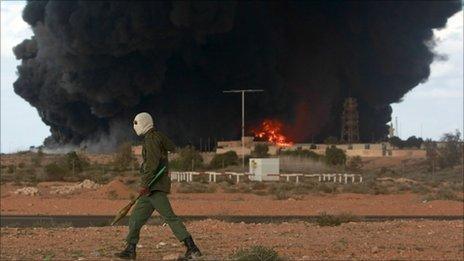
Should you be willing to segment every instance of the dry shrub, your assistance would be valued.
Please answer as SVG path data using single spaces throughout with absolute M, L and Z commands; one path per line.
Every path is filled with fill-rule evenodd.
M 426 194 L 431 192 L 431 190 L 427 187 L 421 184 L 413 184 L 411 187 L 411 191 L 415 193 L 422 194 Z
M 259 245 L 257 246 L 252 246 L 251 248 L 245 249 L 241 249 L 236 252 L 231 256 L 232 260 L 243 261 L 278 261 L 283 260 L 274 249 Z
M 337 215 L 331 215 L 327 214 L 323 211 L 316 219 L 316 223 L 320 226 L 338 226 L 344 223 L 359 221 L 359 218 L 349 213 L 344 213 Z
M 194 182 L 188 183 L 182 182 L 178 188 L 177 191 L 179 193 L 212 193 L 216 192 L 217 188 L 217 184 L 203 184 L 198 182 Z
M 387 186 L 380 184 L 375 183 L 372 187 L 370 193 L 375 195 L 386 194 L 390 194 L 390 192 Z
M 44 169 L 49 181 L 62 181 L 64 177 L 68 175 L 69 173 L 68 169 L 64 166 L 61 164 L 53 163 L 49 163 L 51 164 L 47 164 Z
M 320 183 L 317 188 L 318 191 L 326 193 L 335 193 L 337 190 L 337 185 L 333 183 Z
M 275 198 L 278 200 L 285 200 L 291 197 L 291 192 L 283 190 L 277 190 L 274 194 Z
M 117 151 L 113 160 L 113 165 L 115 165 L 118 170 L 125 170 L 134 168 L 137 164 L 135 156 L 133 155 L 131 143 L 127 142 L 126 142 L 124 143 L 123 143 L 119 146 Z
M 342 190 L 343 192 L 348 193 L 367 194 L 371 193 L 369 188 L 366 184 L 362 183 L 355 183 L 353 184 L 347 184 L 343 185 Z
M 460 197 L 455 194 L 450 188 L 444 187 L 445 188 L 441 188 L 434 194 L 429 194 L 425 196 L 424 197 L 423 199 L 428 201 L 437 200 L 446 200 L 459 201 L 463 201 L 463 198 Z
M 252 181 L 251 183 L 250 181 L 250 185 L 252 189 L 253 190 L 260 190 L 267 189 L 267 186 L 265 182 Z
M 228 152 L 220 154 L 216 154 L 211 161 L 209 165 L 210 170 L 211 169 L 221 169 L 231 165 L 237 165 L 239 159 L 235 151 L 228 151 Z

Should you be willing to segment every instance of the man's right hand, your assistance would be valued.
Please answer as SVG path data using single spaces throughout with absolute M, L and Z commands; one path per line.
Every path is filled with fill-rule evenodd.
M 144 187 L 140 189 L 139 192 L 140 196 L 143 196 L 149 194 L 150 190 L 148 189 L 150 188 Z

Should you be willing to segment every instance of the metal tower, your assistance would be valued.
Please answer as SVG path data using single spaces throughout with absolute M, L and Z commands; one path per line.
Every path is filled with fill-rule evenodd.
M 341 142 L 354 143 L 359 142 L 359 117 L 357 107 L 357 102 L 355 98 L 349 97 L 345 99 L 343 107 L 344 107 L 341 118 L 342 123 L 341 126 Z

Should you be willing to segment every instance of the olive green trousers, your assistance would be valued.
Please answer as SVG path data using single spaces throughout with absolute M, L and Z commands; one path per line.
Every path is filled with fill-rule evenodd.
M 135 206 L 131 214 L 129 221 L 129 232 L 126 239 L 127 243 L 134 244 L 138 244 L 140 231 L 142 227 L 151 216 L 154 210 L 158 212 L 169 226 L 176 237 L 180 241 L 182 241 L 190 236 L 183 223 L 175 214 L 173 211 L 166 193 L 161 191 L 153 191 L 151 195 L 140 197 Z

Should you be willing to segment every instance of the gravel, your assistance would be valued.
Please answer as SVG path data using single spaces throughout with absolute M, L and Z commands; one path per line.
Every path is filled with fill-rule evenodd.
M 387 259 L 418 260 L 463 260 L 463 221 L 395 221 L 366 223 L 360 222 L 347 223 L 336 227 L 320 227 L 312 223 L 298 222 L 289 222 L 278 224 L 253 224 L 231 223 L 214 220 L 193 221 L 185 224 L 205 256 L 205 260 L 224 260 L 240 249 L 261 245 L 272 248 L 282 256 L 290 260 L 315 260 L 354 259 L 383 260 Z M 85 258 L 85 260 L 111 260 L 114 253 L 123 248 L 127 227 L 119 226 L 117 227 L 68 228 L 37 228 L 33 229 L 9 228 L 1 228 L 1 247 L 2 259 L 26 259 L 39 260 L 53 254 L 53 259 L 70 259 Z M 147 226 L 142 230 L 140 244 L 144 247 L 138 248 L 138 258 L 142 260 L 172 260 L 185 252 L 184 247 L 177 241 L 168 227 Z

